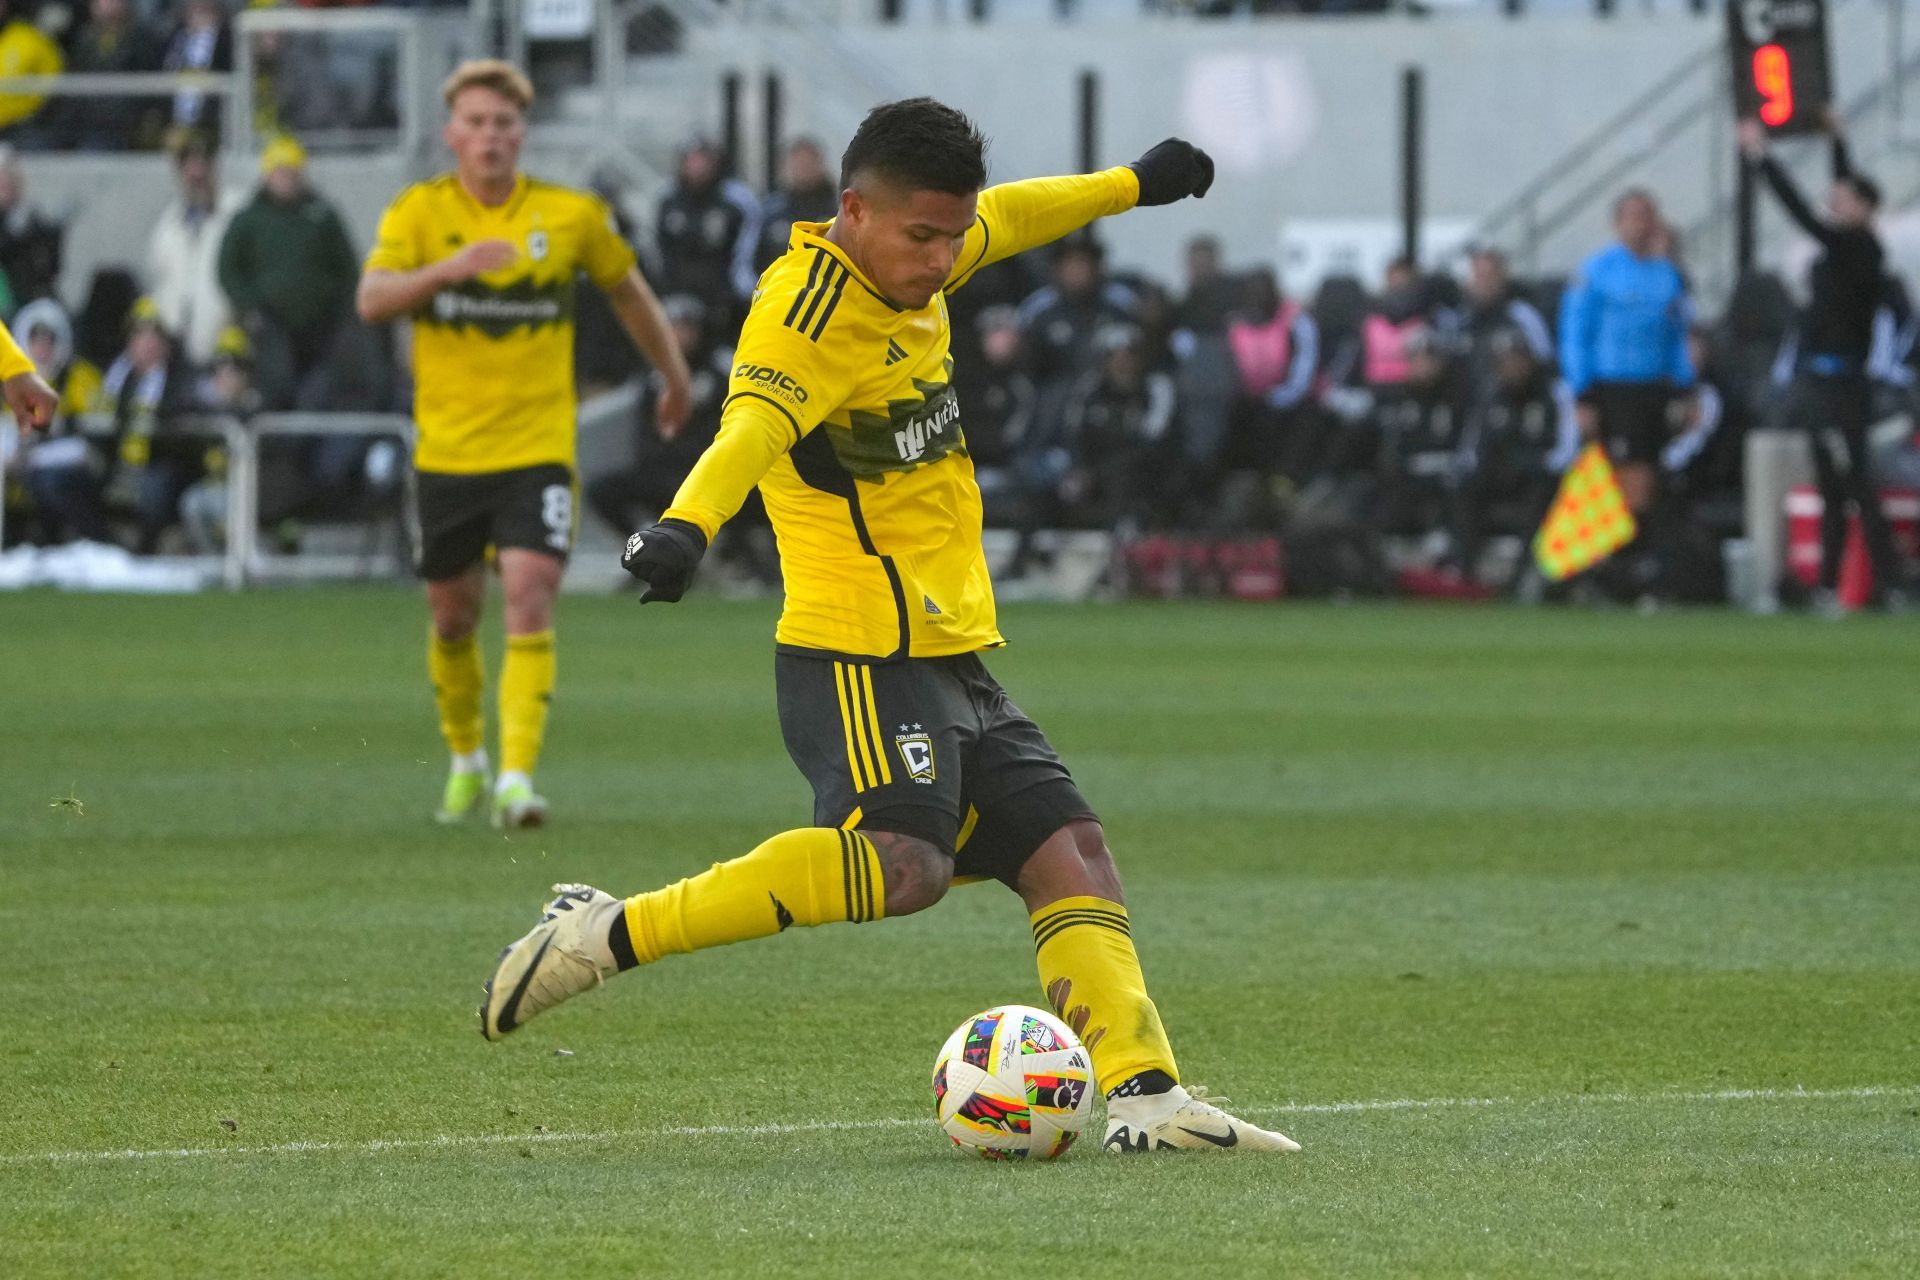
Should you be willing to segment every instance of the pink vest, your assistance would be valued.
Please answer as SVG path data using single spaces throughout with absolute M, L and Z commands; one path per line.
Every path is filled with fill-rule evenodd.
M 1396 324 L 1383 315 L 1376 313 L 1367 316 L 1363 324 L 1364 376 L 1366 383 L 1372 386 L 1405 384 L 1410 375 L 1409 362 L 1404 349 L 1404 340 L 1408 335 L 1425 327 L 1425 321 L 1417 316 Z
M 1283 302 L 1272 319 L 1264 324 L 1256 325 L 1243 321 L 1232 324 L 1228 331 L 1228 339 L 1233 352 L 1243 391 L 1250 396 L 1262 398 L 1285 380 L 1291 358 L 1291 329 L 1300 311 L 1293 302 Z

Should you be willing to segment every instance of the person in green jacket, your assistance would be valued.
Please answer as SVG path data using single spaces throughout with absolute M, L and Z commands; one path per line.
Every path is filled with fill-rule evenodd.
M 262 182 L 253 199 L 235 215 L 220 246 L 218 278 L 253 346 L 259 386 L 268 408 L 318 408 L 328 364 L 345 321 L 350 317 L 359 274 L 358 259 L 338 211 L 308 184 L 305 152 L 295 140 L 283 136 L 268 145 L 261 157 Z

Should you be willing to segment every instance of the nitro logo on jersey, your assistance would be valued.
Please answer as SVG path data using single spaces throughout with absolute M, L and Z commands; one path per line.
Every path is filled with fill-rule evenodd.
M 928 402 L 924 411 L 911 417 L 904 427 L 894 431 L 893 438 L 901 462 L 918 462 L 924 460 L 930 449 L 952 443 L 944 439 L 948 428 L 958 422 L 959 406 L 957 398 L 948 386 Z M 939 447 L 939 453 L 947 450 Z
M 805 404 L 809 398 L 808 392 L 789 375 L 770 366 L 742 363 L 734 367 L 733 376 L 735 380 L 745 381 L 788 398 L 796 404 Z

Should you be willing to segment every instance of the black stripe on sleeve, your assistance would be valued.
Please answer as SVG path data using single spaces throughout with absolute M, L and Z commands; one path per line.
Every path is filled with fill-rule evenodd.
M 805 286 L 796 296 L 792 305 L 783 322 L 787 327 L 792 327 L 809 295 L 814 289 L 821 272 L 823 264 L 829 260 L 829 256 L 822 250 L 816 250 L 816 256 Z
M 823 302 L 827 300 L 836 282 L 843 289 L 847 271 L 836 259 L 828 259 L 826 272 L 821 278 L 819 287 L 813 291 L 811 298 L 797 325 L 790 326 L 812 337 L 818 336 L 811 331 L 815 317 Z
M 811 340 L 818 342 L 840 300 L 850 274 L 843 269 L 834 286 L 830 297 L 817 322 L 807 335 Z

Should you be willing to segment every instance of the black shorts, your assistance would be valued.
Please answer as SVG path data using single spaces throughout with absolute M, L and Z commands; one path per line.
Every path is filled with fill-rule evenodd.
M 1593 384 L 1585 395 L 1598 415 L 1600 437 L 1613 463 L 1637 462 L 1659 466 L 1666 445 L 1672 440 L 1677 393 L 1666 383 L 1601 382 Z
M 545 464 L 497 472 L 462 474 L 417 471 L 415 477 L 420 576 L 431 582 L 455 577 L 483 559 L 487 547 L 524 549 L 543 553 L 565 562 L 570 551 L 576 527 L 575 477 L 571 468 L 561 464 Z
M 815 791 L 814 824 L 899 833 L 920 838 L 955 856 L 955 874 L 996 878 L 1011 886 L 1027 860 L 1046 839 L 1073 820 L 1096 818 L 1044 733 L 1013 703 L 975 654 L 884 662 L 782 650 L 775 659 L 779 715 L 787 751 Z

